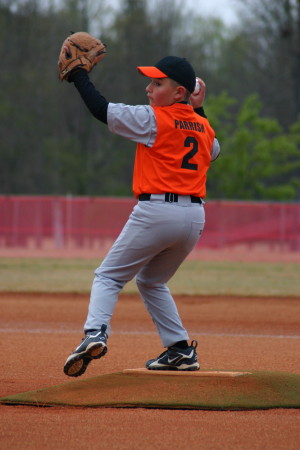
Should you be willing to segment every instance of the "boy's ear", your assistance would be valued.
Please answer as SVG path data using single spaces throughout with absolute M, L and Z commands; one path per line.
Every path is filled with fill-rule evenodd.
M 175 93 L 175 98 L 177 101 L 181 101 L 185 96 L 186 95 L 186 91 L 187 91 L 185 87 L 181 86 L 178 86 Z

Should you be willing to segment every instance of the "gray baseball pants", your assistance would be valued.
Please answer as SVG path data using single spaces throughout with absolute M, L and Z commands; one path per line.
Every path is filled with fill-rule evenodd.
M 205 215 L 203 204 L 191 203 L 190 196 L 178 196 L 178 202 L 174 203 L 165 202 L 164 195 L 153 194 L 149 201 L 138 201 L 122 231 L 100 266 L 96 270 L 91 292 L 88 314 L 84 328 L 85 332 L 91 330 L 100 329 L 102 324 L 107 324 L 107 334 L 109 335 L 111 318 L 118 299 L 119 293 L 126 283 L 136 277 L 136 284 L 147 310 L 156 326 L 164 348 L 168 347 L 179 341 L 189 339 L 188 334 L 182 323 L 174 300 L 166 284 L 169 279 L 174 275 L 180 265 L 195 246 L 204 227 Z

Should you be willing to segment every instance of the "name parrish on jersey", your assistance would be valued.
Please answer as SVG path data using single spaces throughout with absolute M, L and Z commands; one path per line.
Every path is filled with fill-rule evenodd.
M 205 133 L 205 128 L 203 124 L 196 122 L 187 121 L 175 119 L 174 121 L 174 125 L 176 129 L 182 129 L 195 131 L 203 133 Z

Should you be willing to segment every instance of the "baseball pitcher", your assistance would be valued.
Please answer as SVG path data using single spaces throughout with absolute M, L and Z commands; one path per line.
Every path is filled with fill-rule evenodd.
M 111 103 L 98 91 L 90 80 L 88 74 L 106 54 L 105 44 L 86 33 L 75 33 L 68 37 L 62 45 L 58 63 L 59 79 L 73 83 L 92 115 L 107 126 L 110 131 L 136 143 L 136 151 L 132 189 L 137 202 L 126 224 L 102 263 L 96 270 L 91 292 L 88 313 L 84 327 L 85 337 L 67 359 L 64 366 L 64 374 L 75 378 L 83 374 L 91 361 L 106 355 L 111 320 L 120 292 L 126 283 L 135 278 L 141 298 L 156 327 L 165 350 L 157 357 L 146 361 L 146 368 L 150 370 L 171 370 L 190 371 L 199 370 L 196 348 L 198 343 L 193 339 L 189 344 L 189 335 L 181 320 L 174 300 L 168 288 L 167 283 L 194 247 L 201 235 L 205 222 L 204 199 L 206 195 L 206 178 L 211 162 L 218 157 L 220 150 L 219 143 L 202 107 L 206 89 L 205 83 L 195 75 L 192 65 L 184 58 L 176 56 L 166 56 L 153 66 L 137 67 L 138 74 L 147 78 L 146 94 L 149 104 L 135 106 L 119 103 Z

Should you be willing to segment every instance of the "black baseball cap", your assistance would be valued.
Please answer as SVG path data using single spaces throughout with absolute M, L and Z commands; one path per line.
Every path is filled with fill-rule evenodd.
M 193 68 L 187 59 L 175 56 L 166 56 L 155 64 L 155 66 L 145 66 L 137 67 L 138 71 L 143 75 L 152 78 L 164 78 L 169 77 L 183 86 L 191 93 L 193 92 L 195 88 L 196 76 Z

